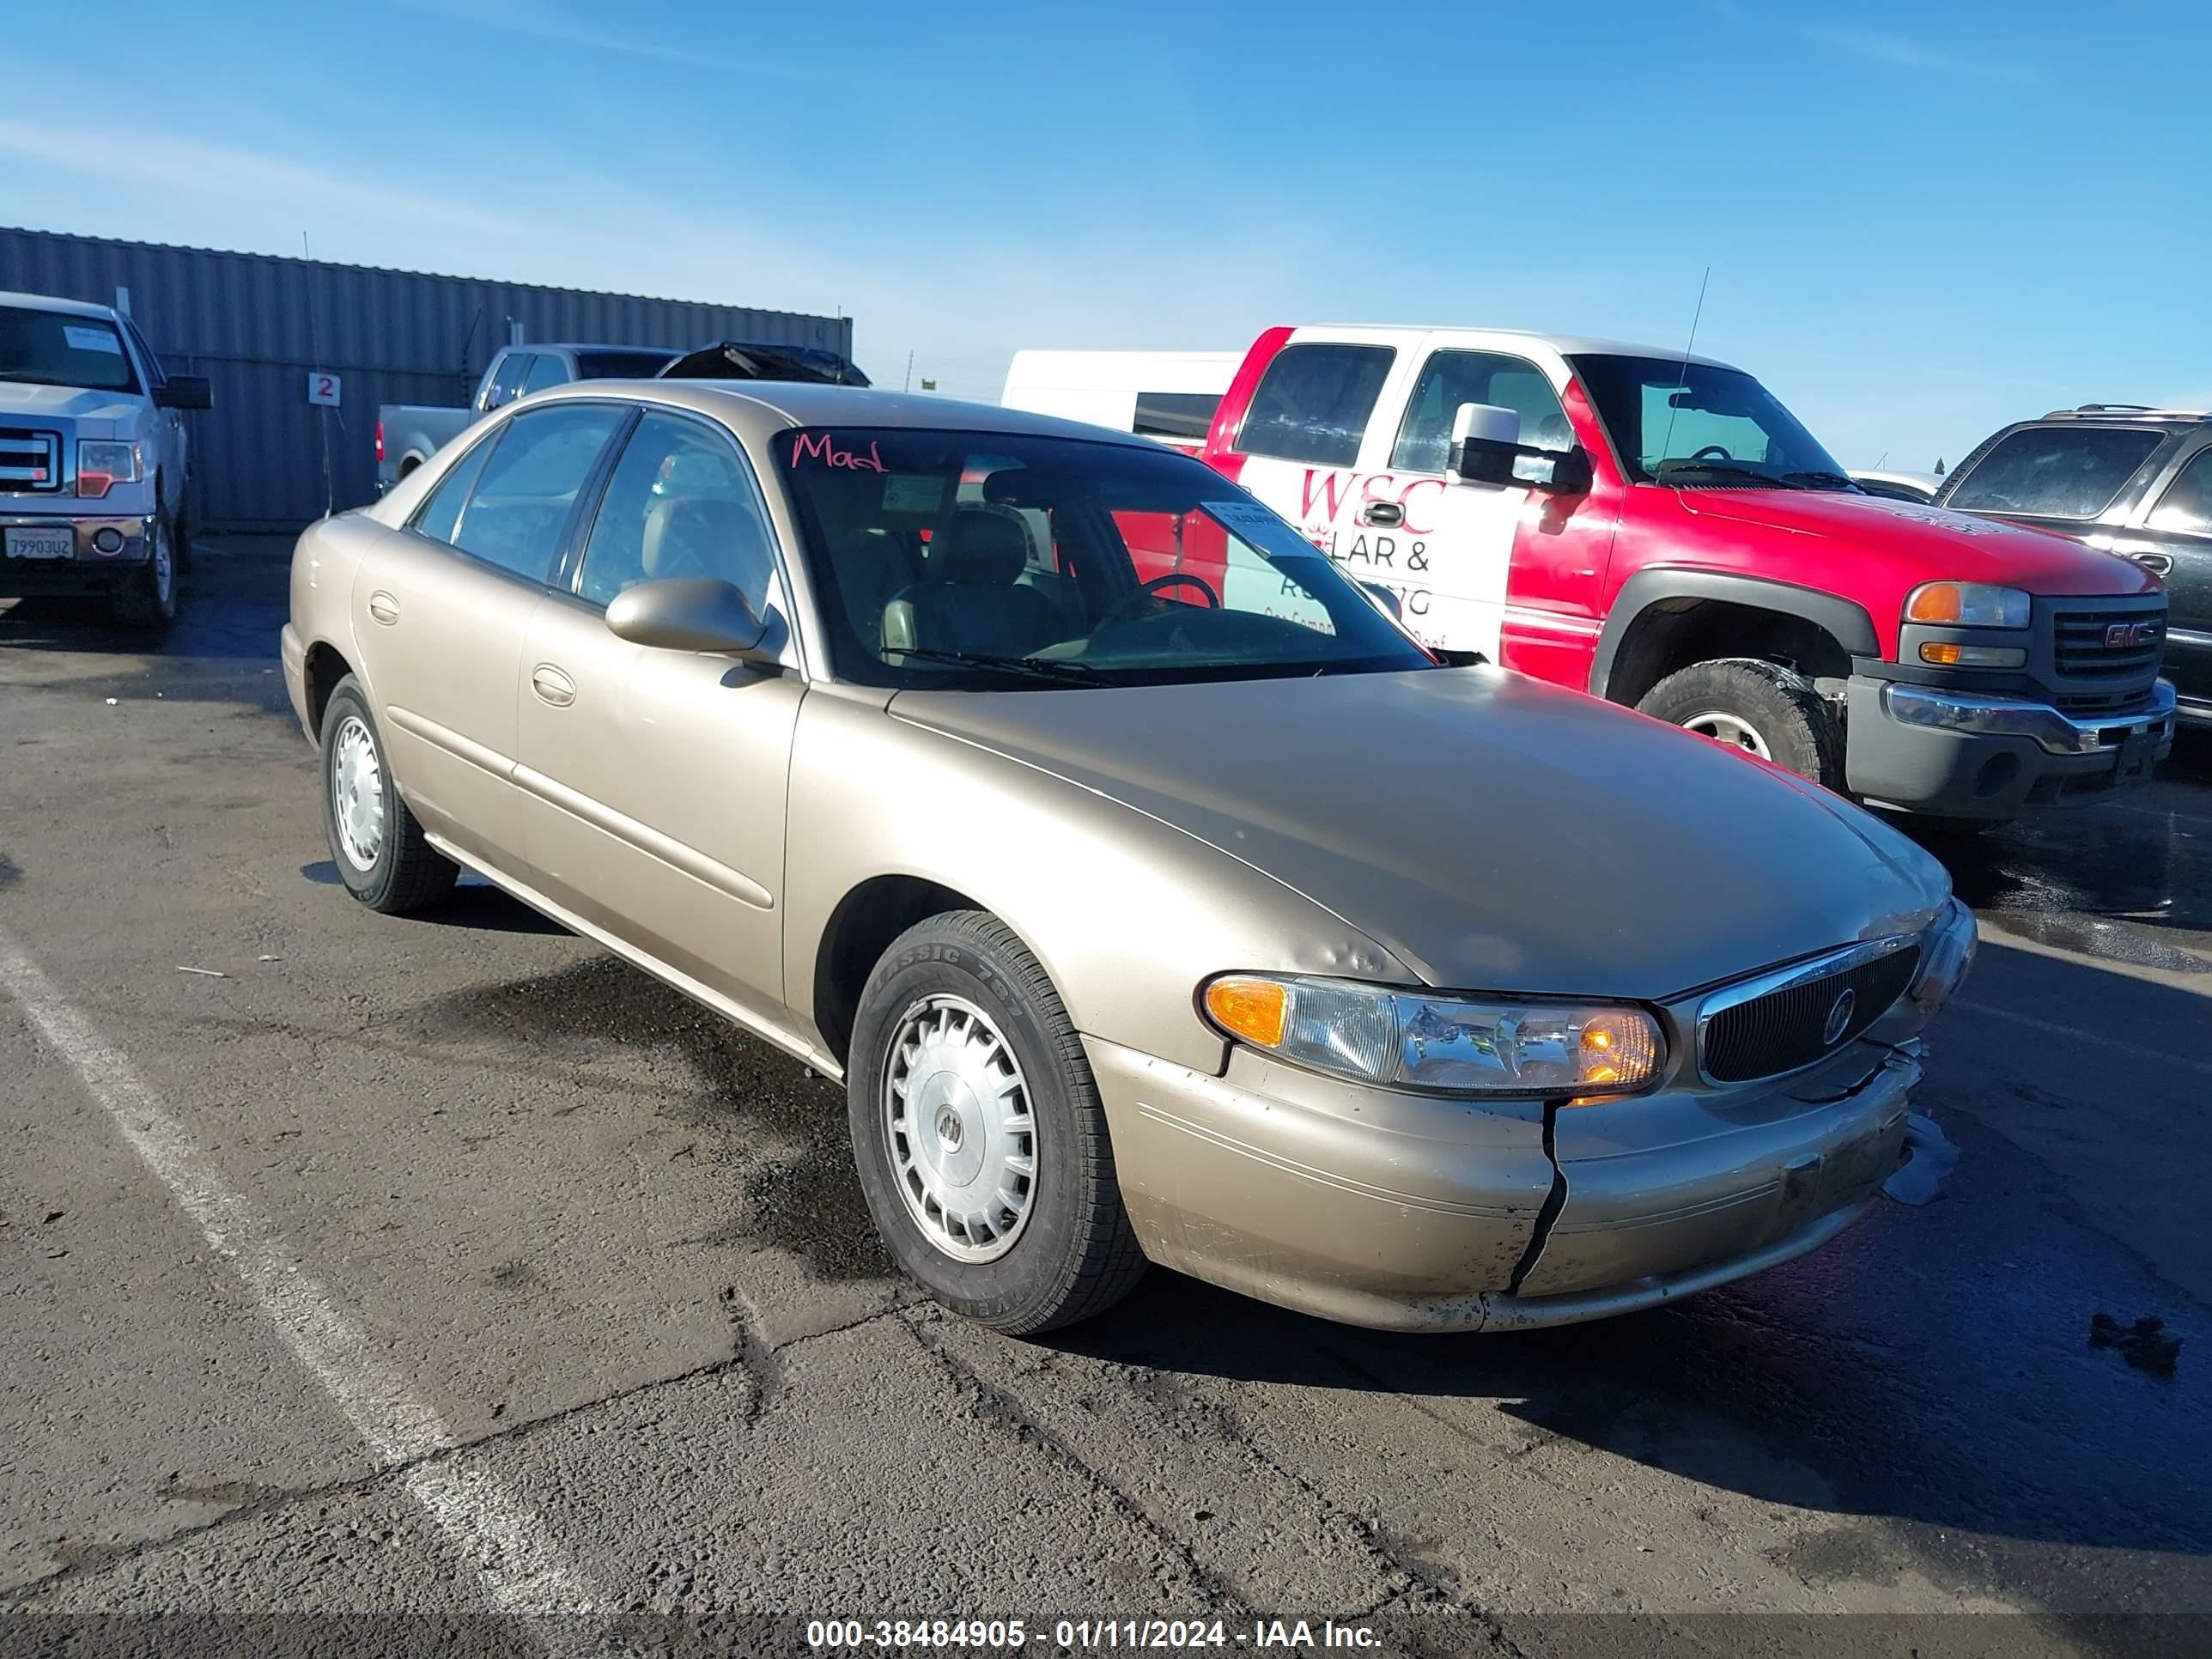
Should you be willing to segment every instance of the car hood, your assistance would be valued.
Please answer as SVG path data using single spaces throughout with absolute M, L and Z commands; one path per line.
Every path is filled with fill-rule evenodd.
M 2155 591 L 2157 580 L 2130 560 L 2094 550 L 2068 537 L 1932 507 L 1837 490 L 1676 489 L 1683 511 L 1694 517 L 1844 544 L 1909 571 L 1913 580 L 1939 579 L 2002 583 L 2045 596 L 2131 594 Z
M 1365 933 L 1431 983 L 1456 988 L 1661 999 L 1851 940 L 1917 928 L 1945 902 L 1949 881 L 1936 860 L 1874 817 L 1800 779 L 1631 711 L 1490 667 L 1146 687 L 987 693 L 899 693 L 893 716 L 981 745 L 1164 821 L 1262 871 Z
M 27 417 L 68 421 L 80 423 L 127 422 L 137 417 L 143 401 L 131 394 L 116 392 L 0 380 L 0 420 Z

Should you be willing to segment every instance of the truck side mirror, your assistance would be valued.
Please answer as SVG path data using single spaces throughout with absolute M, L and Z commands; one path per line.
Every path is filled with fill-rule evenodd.
M 154 392 L 153 400 L 156 407 L 182 410 L 207 410 L 212 408 L 211 384 L 206 377 L 193 375 L 172 375 Z
M 1499 488 L 1524 488 L 1559 494 L 1586 493 L 1593 483 L 1593 471 L 1588 453 L 1577 446 L 1562 453 L 1520 444 L 1518 412 L 1504 407 L 1468 403 L 1460 405 L 1455 417 L 1447 470 L 1453 482 Z

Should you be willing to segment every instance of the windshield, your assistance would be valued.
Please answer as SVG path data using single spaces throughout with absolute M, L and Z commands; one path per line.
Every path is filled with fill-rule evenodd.
M 1571 359 L 1631 479 L 1701 485 L 1854 489 L 1856 486 L 1798 421 L 1753 378 L 1738 370 L 1660 358 L 1591 354 Z
M 137 379 L 114 325 L 100 318 L 0 306 L 0 379 L 19 383 L 129 392 L 138 391 Z
M 586 380 L 601 378 L 651 379 L 656 377 L 675 354 L 654 350 L 580 350 L 576 353 L 578 379 Z
M 2160 429 L 2067 425 L 2025 428 L 2001 440 L 1954 481 L 1946 506 L 1958 510 L 2085 520 L 2101 514 L 2166 437 Z
M 1409 670 L 1436 665 L 1358 587 L 1293 529 L 1210 468 L 1167 450 L 1054 438 L 910 428 L 835 428 L 782 433 L 773 447 L 800 523 L 810 574 L 840 677 L 871 685 L 988 690 Z

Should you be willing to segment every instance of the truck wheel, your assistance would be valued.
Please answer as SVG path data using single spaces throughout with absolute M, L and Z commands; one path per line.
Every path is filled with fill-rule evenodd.
M 1132 1289 L 1146 1266 L 1121 1203 L 1103 1109 L 1082 1045 L 1048 975 L 1012 932 L 988 914 L 969 910 L 930 917 L 900 935 L 872 971 L 858 1006 L 848 1076 L 848 1113 L 861 1186 L 879 1233 L 903 1268 L 951 1310 L 1000 1332 L 1029 1335 L 1100 1314 Z
M 1826 787 L 1841 788 L 1843 774 L 1840 734 L 1823 701 L 1801 675 L 1759 659 L 1709 660 L 1684 668 L 1660 681 L 1638 704 L 1638 710 L 1770 761 Z
M 157 511 L 149 559 L 142 568 L 129 573 L 112 596 L 114 619 L 124 627 L 155 632 L 166 629 L 173 621 L 177 613 L 175 551 L 172 530 L 166 514 Z
M 397 915 L 422 908 L 447 895 L 458 879 L 458 866 L 428 843 L 393 779 L 366 695 L 356 678 L 348 674 L 335 687 L 325 708 L 320 733 L 323 818 L 334 865 L 350 895 L 380 914 Z

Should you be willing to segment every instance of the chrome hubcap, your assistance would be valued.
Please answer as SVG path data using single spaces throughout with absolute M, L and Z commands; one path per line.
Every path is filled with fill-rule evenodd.
M 1754 727 L 1737 715 L 1720 711 L 1707 711 L 1682 720 L 1683 727 L 1726 746 L 1739 749 L 1764 759 L 1772 759 L 1765 738 Z
M 933 1248 L 951 1260 L 975 1264 L 998 1259 L 1016 1243 L 1033 1208 L 1037 1157 L 1036 1134 L 1026 1082 L 1010 1046 L 980 1007 L 956 996 L 934 996 L 910 1006 L 893 1036 L 883 1091 L 883 1122 L 894 1179 L 906 1207 Z
M 335 823 L 341 851 L 356 869 L 366 872 L 373 868 L 381 848 L 385 812 L 380 763 L 371 732 L 360 717 L 348 715 L 341 724 L 334 739 L 331 778 Z
M 161 601 L 166 602 L 173 589 L 173 564 L 169 537 L 165 525 L 157 519 L 153 540 L 151 560 L 155 592 Z

